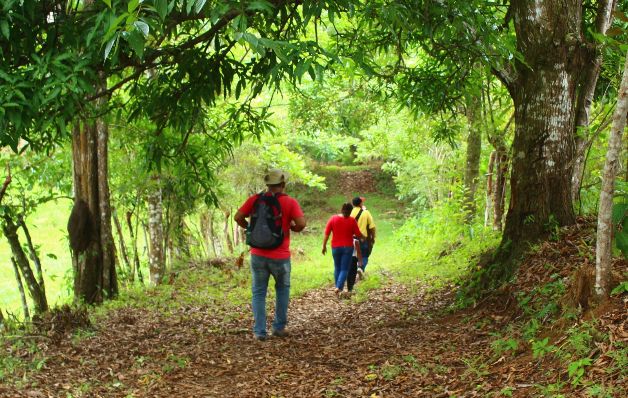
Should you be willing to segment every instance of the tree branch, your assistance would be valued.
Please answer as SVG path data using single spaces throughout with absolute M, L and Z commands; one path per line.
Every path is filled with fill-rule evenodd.
M 0 190 L 0 204 L 5 194 L 8 187 L 12 180 L 10 168 L 10 167 L 7 163 L 7 173 L 8 173 L 7 177 L 6 177 L 1 189 Z

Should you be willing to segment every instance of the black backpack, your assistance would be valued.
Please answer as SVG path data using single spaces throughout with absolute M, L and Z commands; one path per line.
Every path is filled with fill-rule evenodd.
M 267 192 L 260 192 L 254 204 L 246 234 L 246 244 L 254 248 L 265 249 L 273 249 L 279 247 L 283 241 L 284 237 L 284 232 L 282 226 L 282 213 L 280 204 L 278 198 L 285 194 L 280 193 L 268 195 Z

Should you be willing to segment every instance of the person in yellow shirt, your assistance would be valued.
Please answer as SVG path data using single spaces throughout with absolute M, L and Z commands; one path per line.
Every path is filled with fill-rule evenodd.
M 352 201 L 353 208 L 351 213 L 351 217 L 356 218 L 360 232 L 367 238 L 362 240 L 360 245 L 362 256 L 362 267 L 357 269 L 361 277 L 362 273 L 365 269 L 371 252 L 375 242 L 376 230 L 375 222 L 374 222 L 372 214 L 368 211 L 364 205 L 365 199 L 364 197 L 355 197 Z

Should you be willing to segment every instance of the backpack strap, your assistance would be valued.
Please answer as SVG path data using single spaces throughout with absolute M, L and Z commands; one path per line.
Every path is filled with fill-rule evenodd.
M 355 218 L 356 222 L 358 221 L 360 217 L 363 212 L 363 209 L 360 209 L 360 210 L 356 216 Z

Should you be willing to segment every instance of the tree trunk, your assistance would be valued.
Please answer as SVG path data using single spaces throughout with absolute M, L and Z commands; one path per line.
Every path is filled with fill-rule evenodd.
M 207 211 L 202 211 L 199 217 L 199 223 L 202 236 L 205 245 L 209 248 L 210 244 L 209 231 L 209 215 Z
M 185 217 L 180 214 L 171 214 L 171 220 L 168 224 L 169 226 L 166 240 L 168 243 L 171 261 L 171 265 L 174 261 L 179 262 L 188 260 L 191 256 L 190 248 L 192 244 L 192 238 L 190 230 L 185 221 Z
M 25 320 L 30 320 L 30 314 L 25 292 L 24 288 L 18 267 L 15 257 L 11 257 L 12 266 L 13 266 L 14 273 L 20 294 L 23 311 Z
M 511 242 L 519 249 L 524 241 L 535 240 L 545 235 L 548 223 L 553 220 L 560 226 L 572 224 L 575 220 L 572 204 L 572 178 L 573 172 L 576 92 L 583 66 L 582 26 L 582 0 L 550 0 L 542 2 L 518 0 L 512 2 L 518 49 L 525 59 L 525 64 L 518 62 L 516 77 L 508 85 L 515 107 L 515 132 L 512 157 L 511 196 L 504 234 L 504 242 Z
M 212 209 L 209 218 L 209 238 L 211 242 L 211 246 L 214 254 L 214 257 L 218 257 L 218 251 L 216 245 L 216 236 L 214 226 L 215 213 L 215 209 Z
M 496 150 L 496 166 L 495 164 L 496 173 L 495 184 L 493 192 L 493 207 L 494 211 L 493 216 L 493 230 L 497 231 L 501 231 L 503 227 L 502 223 L 505 209 L 505 204 L 506 188 L 508 168 L 509 161 L 507 152 L 505 147 L 501 146 Z
M 108 134 L 107 127 L 103 120 L 84 120 L 82 125 L 76 124 L 73 132 L 72 149 L 74 169 L 74 182 L 75 208 L 81 200 L 86 204 L 89 210 L 79 216 L 88 218 L 91 226 L 87 235 L 82 238 L 87 240 L 87 248 L 83 251 L 73 250 L 72 257 L 75 274 L 74 293 L 76 299 L 90 304 L 102 302 L 106 298 L 116 297 L 118 291 L 111 228 L 109 199 L 107 146 Z
M 128 273 L 128 278 L 132 283 L 134 279 L 134 275 L 133 268 L 130 262 L 124 238 L 123 232 L 119 218 L 115 209 L 114 209 L 112 213 L 113 218 L 116 229 L 119 239 L 119 249 L 126 269 Z
M 481 109 L 480 110 L 481 103 L 478 95 L 467 100 L 466 114 L 469 130 L 467 139 L 466 160 L 466 164 L 464 176 L 465 196 L 466 223 L 470 223 L 473 219 L 475 215 L 475 195 L 479 179 L 479 168 L 481 153 L 481 131 L 480 127 Z
M 224 226 L 223 233 L 226 245 L 230 253 L 233 254 L 234 252 L 233 244 L 230 233 L 229 228 L 230 211 L 229 210 L 225 210 L 223 211 L 224 217 Z
M 161 183 L 159 174 L 154 174 L 150 177 L 153 183 L 151 192 L 148 197 L 149 237 L 149 260 L 150 282 L 154 285 L 159 285 L 162 281 L 165 270 L 164 245 L 162 198 Z
M 18 219 L 18 224 L 22 229 L 24 233 L 27 243 L 29 250 L 30 257 L 34 264 L 37 275 L 37 281 L 41 290 L 43 295 L 45 296 L 45 286 L 40 258 L 35 248 L 29 231 L 23 217 L 21 215 Z
M 493 198 L 493 178 L 495 167 L 496 151 L 492 151 L 490 155 L 489 159 L 487 175 L 486 199 L 485 203 L 484 226 L 487 227 L 490 221 L 490 217 L 493 208 L 492 204 Z
M 132 214 L 129 210 L 126 214 L 126 220 L 130 235 L 133 253 L 133 264 L 131 273 L 132 275 L 136 273 L 139 281 L 143 284 L 144 283 L 143 276 L 141 271 L 139 258 L 139 254 L 137 246 L 137 226 L 134 230 L 132 223 Z
M 595 90 L 600 72 L 603 59 L 603 53 L 600 44 L 595 43 L 595 51 L 590 57 L 589 62 L 585 61 L 589 66 L 585 72 L 578 95 L 575 125 L 575 155 L 572 180 L 572 197 L 574 201 L 579 200 L 579 194 L 584 170 L 586 163 L 586 152 L 590 121 L 589 117 L 591 105 L 593 101 Z M 604 35 L 610 26 L 612 12 L 615 6 L 615 1 L 609 0 L 601 0 L 598 4 L 595 26 L 596 33 Z
M 615 110 L 602 178 L 602 187 L 600 195 L 600 201 L 598 219 L 596 253 L 596 273 L 595 290 L 598 297 L 605 298 L 610 294 L 611 276 L 611 267 L 612 219 L 612 212 L 614 188 L 614 183 L 618 168 L 622 142 L 622 136 L 626 123 L 626 118 L 628 111 L 628 54 L 627 54 L 621 83 L 618 93 L 617 105 Z
M 19 238 L 17 234 L 18 227 L 9 215 L 5 213 L 2 228 L 5 236 L 9 243 L 14 260 L 26 284 L 34 304 L 35 312 L 38 313 L 42 313 L 48 310 L 48 305 L 45 293 L 38 284 L 27 257 L 19 241 Z

